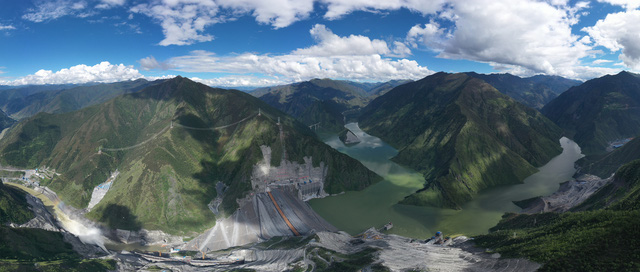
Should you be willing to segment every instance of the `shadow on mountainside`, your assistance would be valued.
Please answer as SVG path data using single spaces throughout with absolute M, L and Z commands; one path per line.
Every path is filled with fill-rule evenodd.
M 109 228 L 114 229 L 122 229 L 126 230 L 137 231 L 141 229 L 142 227 L 141 223 L 138 221 L 137 216 L 133 215 L 128 207 L 115 204 L 109 204 L 104 210 L 100 219 L 100 221 L 105 223 Z

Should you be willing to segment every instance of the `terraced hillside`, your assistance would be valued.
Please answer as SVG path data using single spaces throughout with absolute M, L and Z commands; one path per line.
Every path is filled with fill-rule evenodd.
M 359 126 L 368 133 L 379 137 L 400 150 L 393 160 L 417 170 L 425 175 L 425 188 L 405 198 L 401 203 L 419 205 L 427 205 L 458 208 L 463 203 L 471 199 L 479 190 L 500 185 L 517 183 L 536 171 L 536 166 L 540 166 L 562 151 L 557 140 L 561 137 L 561 130 L 549 120 L 533 109 L 526 107 L 501 93 L 484 81 L 464 74 L 437 73 L 424 79 L 397 87 L 386 94 L 373 100 L 362 112 Z
M 357 161 L 332 149 L 316 139 L 308 128 L 250 95 L 239 91 L 214 89 L 181 77 L 177 77 L 139 92 L 121 96 L 107 102 L 73 112 L 58 114 L 41 113 L 22 122 L 13 128 L 0 144 L 0 164 L 28 168 L 48 166 L 60 174 L 43 183 L 56 191 L 66 203 L 83 209 L 88 205 L 93 188 L 105 181 L 116 168 L 120 172 L 106 196 L 86 215 L 113 228 L 130 229 L 158 229 L 174 234 L 181 234 L 202 230 L 213 225 L 215 218 L 207 206 L 218 194 L 215 184 L 219 181 L 226 185 L 221 205 L 222 215 L 231 215 L 237 207 L 236 199 L 244 196 L 251 189 L 250 176 L 254 166 L 262 157 L 260 145 L 271 146 L 272 165 L 280 165 L 285 149 L 289 160 L 303 162 L 303 156 L 311 156 L 315 166 L 322 162 L 329 167 L 324 189 L 329 193 L 363 189 L 380 178 Z M 283 133 L 276 123 L 279 116 Z

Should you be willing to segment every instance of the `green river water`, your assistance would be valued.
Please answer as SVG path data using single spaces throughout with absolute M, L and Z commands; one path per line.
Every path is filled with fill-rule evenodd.
M 551 194 L 558 189 L 559 183 L 570 180 L 575 171 L 574 162 L 583 156 L 578 145 L 567 138 L 560 139 L 563 152 L 541 167 L 538 172 L 525 179 L 523 184 L 504 186 L 481 191 L 474 200 L 464 205 L 461 210 L 445 209 L 396 204 L 405 197 L 423 187 L 424 179 L 419 173 L 401 166 L 389 160 L 397 154 L 396 150 L 378 138 L 364 133 L 355 122 L 346 125 L 362 142 L 352 146 L 345 146 L 336 135 L 322 134 L 321 138 L 332 147 L 360 161 L 367 167 L 386 179 L 363 190 L 309 201 L 312 208 L 328 221 L 338 228 L 352 234 L 357 234 L 371 227 L 379 228 L 391 221 L 395 226 L 388 232 L 409 237 L 423 239 L 431 236 L 437 231 L 442 231 L 447 235 L 458 234 L 473 235 L 486 233 L 490 227 L 495 226 L 505 212 L 516 212 L 520 210 L 512 201 Z

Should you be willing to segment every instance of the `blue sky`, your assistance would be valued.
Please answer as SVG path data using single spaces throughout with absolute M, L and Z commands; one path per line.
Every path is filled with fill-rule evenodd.
M 0 85 L 81 83 L 93 81 L 109 82 L 139 78 L 153 78 L 183 75 L 214 86 L 265 86 L 324 77 L 362 81 L 384 81 L 392 79 L 417 79 L 438 71 L 452 72 L 509 73 L 524 76 L 539 74 L 555 75 L 584 80 L 625 70 L 640 71 L 640 0 L 569 1 L 565 0 L 336 0 L 155 0 L 147 1 L 125 0 L 0 0 Z

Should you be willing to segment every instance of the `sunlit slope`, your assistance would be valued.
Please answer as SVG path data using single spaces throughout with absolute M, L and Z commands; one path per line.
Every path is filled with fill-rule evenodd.
M 252 168 L 262 157 L 260 146 L 267 145 L 272 147 L 272 165 L 279 165 L 283 154 L 277 118 L 283 123 L 284 146 L 289 160 L 302 161 L 303 156 L 312 156 L 316 165 L 322 161 L 330 167 L 325 189 L 330 193 L 362 189 L 380 178 L 355 160 L 334 150 L 315 139 L 307 128 L 248 94 L 231 90 L 214 89 L 181 77 L 177 78 L 76 112 L 54 115 L 41 113 L 16 126 L 0 145 L 0 163 L 22 167 L 50 166 L 60 175 L 45 183 L 61 195 L 63 201 L 80 208 L 87 207 L 94 186 L 106 181 L 112 171 L 117 169 L 120 173 L 106 197 L 87 215 L 114 228 L 129 229 L 159 229 L 175 233 L 204 229 L 212 225 L 215 218 L 206 205 L 217 195 L 215 184 L 220 181 L 227 185 L 222 204 L 224 214 L 231 214 L 237 207 L 236 199 L 244 196 L 251 186 L 249 180 Z
M 400 86 L 371 102 L 363 111 L 360 120 L 360 126 L 369 133 L 379 137 L 399 149 L 399 153 L 393 160 L 417 170 L 424 174 L 426 181 L 425 188 L 406 198 L 403 203 L 407 204 L 457 207 L 469 200 L 480 190 L 499 185 L 517 183 L 536 171 L 535 167 L 540 166 L 561 152 L 558 140 L 561 134 L 560 129 L 538 112 L 515 101 L 481 80 L 464 74 L 438 73 L 418 81 Z

